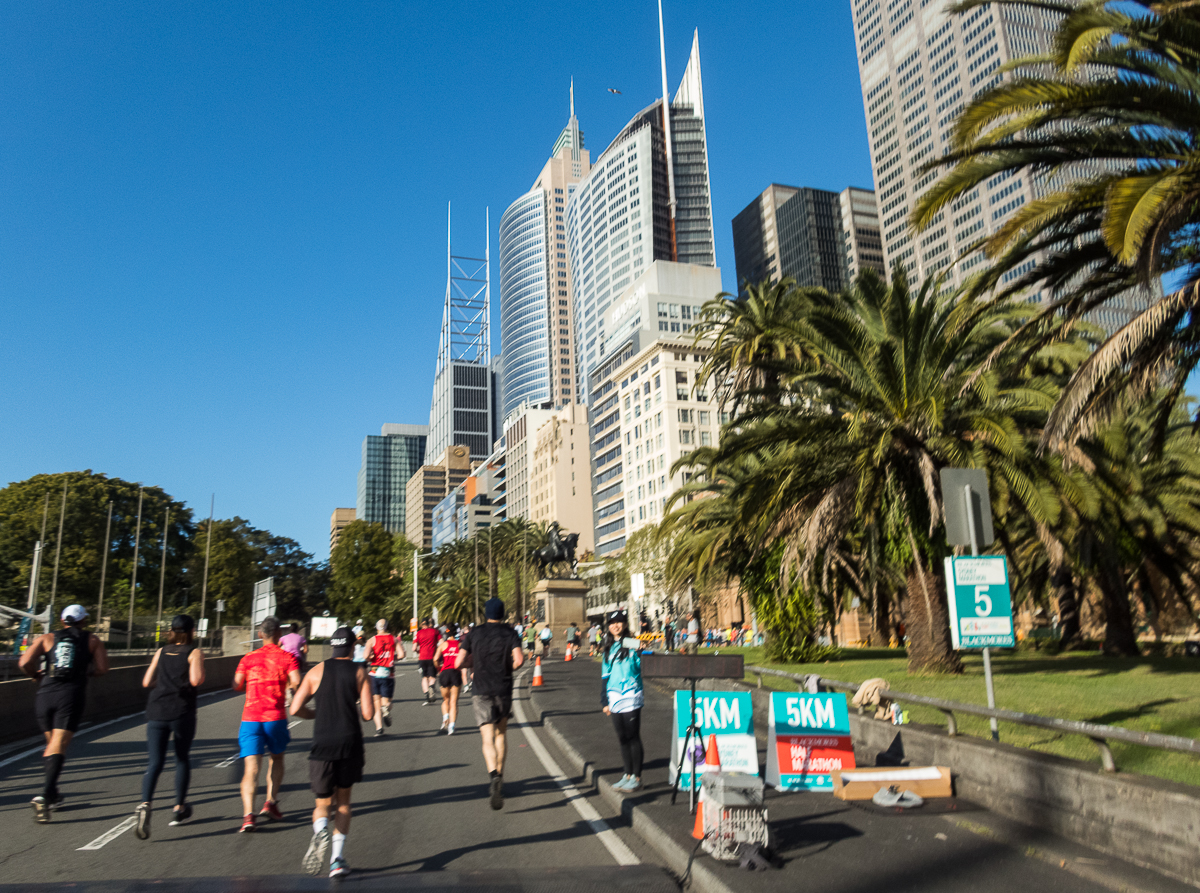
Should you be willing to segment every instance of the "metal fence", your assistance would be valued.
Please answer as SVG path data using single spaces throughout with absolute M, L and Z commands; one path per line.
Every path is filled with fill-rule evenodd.
M 1177 751 L 1200 755 L 1200 740 L 1152 732 L 1143 732 L 1112 726 L 994 708 L 889 690 L 879 691 L 880 697 L 899 703 L 931 707 L 943 713 L 947 720 L 947 733 L 951 738 L 958 734 L 956 713 L 979 716 L 1016 724 L 1048 729 L 1087 737 L 1098 747 L 1104 771 L 1117 772 L 1117 766 L 1108 742 L 1115 741 L 1159 749 Z M 762 688 L 764 675 L 790 679 L 803 691 L 828 689 L 852 694 L 858 691 L 859 685 L 826 678 L 814 674 L 806 675 L 749 665 L 745 670 L 756 677 L 758 687 Z

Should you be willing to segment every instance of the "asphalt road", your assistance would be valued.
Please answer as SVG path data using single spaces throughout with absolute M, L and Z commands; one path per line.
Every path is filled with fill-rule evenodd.
M 466 701 L 455 736 L 439 733 L 441 706 L 422 706 L 416 671 L 410 664 L 399 667 L 393 726 L 382 739 L 365 723 L 367 762 L 364 781 L 355 788 L 354 818 L 345 853 L 359 881 L 392 879 L 392 888 L 414 889 L 415 872 L 443 872 L 434 886 L 478 886 L 524 888 L 522 878 L 559 876 L 558 889 L 587 889 L 589 877 L 632 890 L 675 889 L 649 850 L 594 793 L 586 796 L 556 780 L 539 755 L 564 764 L 545 735 L 516 723 L 510 727 L 504 810 L 490 810 L 479 737 Z M 283 887 L 299 889 L 300 861 L 310 839 L 312 801 L 306 772 L 311 722 L 299 722 L 293 729 L 281 802 L 286 820 L 238 835 L 241 808 L 236 785 L 242 766 L 235 756 L 242 697 L 223 694 L 201 701 L 190 797 L 196 816 L 183 827 L 168 827 L 173 795 L 173 756 L 159 783 L 151 839 L 142 842 L 126 827 L 138 800 L 146 758 L 144 728 L 139 717 L 80 734 L 70 751 L 60 785 L 67 804 L 48 825 L 35 824 L 29 801 L 41 788 L 41 758 L 35 754 L 0 767 L 0 885 L 95 883 L 106 889 L 129 889 L 133 882 L 178 878 L 260 878 L 259 889 L 283 880 Z

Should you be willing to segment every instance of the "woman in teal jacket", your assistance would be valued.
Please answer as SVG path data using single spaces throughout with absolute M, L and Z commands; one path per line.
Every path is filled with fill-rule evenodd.
M 611 716 L 620 745 L 625 773 L 612 788 L 627 793 L 640 789 L 644 750 L 640 737 L 640 716 L 644 701 L 640 662 L 640 640 L 629 636 L 627 617 L 624 612 L 615 611 L 608 617 L 608 630 L 602 643 L 602 708 L 604 713 Z

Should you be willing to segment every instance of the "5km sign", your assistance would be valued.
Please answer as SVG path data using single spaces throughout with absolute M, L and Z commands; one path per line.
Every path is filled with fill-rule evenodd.
M 1005 560 L 1003 556 L 945 558 L 945 571 L 953 646 L 957 649 L 968 649 L 998 647 L 1015 647 L 1015 641 L 1010 590 Z

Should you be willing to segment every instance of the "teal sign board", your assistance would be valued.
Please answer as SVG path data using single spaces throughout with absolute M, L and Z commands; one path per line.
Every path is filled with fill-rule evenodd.
M 779 790 L 833 791 L 832 772 L 855 768 L 855 759 L 850 732 L 846 695 L 826 693 L 818 694 L 774 692 L 770 698 L 766 782 Z
M 750 692 L 696 691 L 694 723 L 700 728 L 700 739 L 692 738 L 688 745 L 688 753 L 684 755 L 680 788 L 700 787 L 699 768 L 705 763 L 705 756 L 711 737 L 715 736 L 722 771 L 757 775 L 759 771 L 758 752 L 753 723 L 753 707 Z M 688 690 L 675 691 L 670 771 L 670 782 L 674 782 L 689 722 L 691 695 Z
M 1004 556 L 945 558 L 945 571 L 953 648 L 968 649 L 999 647 L 1015 647 L 1011 593 Z

